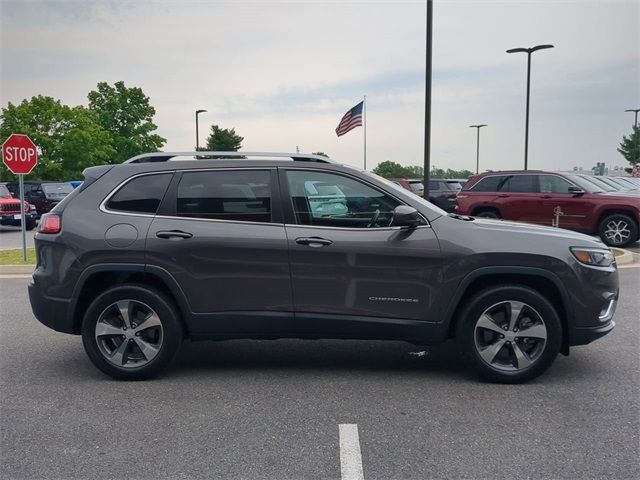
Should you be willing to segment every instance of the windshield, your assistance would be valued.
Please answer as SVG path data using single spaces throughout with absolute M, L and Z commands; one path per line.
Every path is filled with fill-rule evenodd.
M 596 177 L 581 177 L 583 178 L 587 181 L 598 186 L 599 188 L 605 192 L 612 192 L 619 191 L 619 189 L 612 186 L 606 182 Z
M 359 172 L 383 182 L 384 182 L 387 187 L 402 194 L 406 194 L 407 190 L 401 187 L 393 182 L 373 173 L 357 169 L 353 168 Z M 428 201 L 419 196 L 415 195 L 413 199 L 432 211 L 436 214 L 442 216 L 447 216 L 447 212 Z
M 424 191 L 424 187 L 422 183 L 423 182 L 409 182 L 409 185 L 411 189 L 411 191 L 415 192 Z
M 568 175 L 567 177 L 572 181 L 582 188 L 588 192 L 593 193 L 602 193 L 605 191 L 601 187 L 594 183 L 582 177 L 575 175 Z
M 70 185 L 65 183 L 53 183 L 49 184 L 42 184 L 42 188 L 45 194 L 52 195 L 66 195 L 72 192 L 74 188 Z
M 8 189 L 5 185 L 0 185 L 0 198 L 11 198 L 11 195 Z

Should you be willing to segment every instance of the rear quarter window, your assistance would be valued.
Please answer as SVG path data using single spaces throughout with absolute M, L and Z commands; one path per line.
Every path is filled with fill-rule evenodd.
M 164 196 L 165 192 L 172 177 L 172 173 L 157 174 L 145 175 L 132 179 L 119 189 L 109 200 L 106 207 L 111 210 L 126 212 L 148 214 L 155 214 Z
M 497 176 L 488 176 L 481 179 L 474 185 L 469 189 L 470 191 L 481 192 L 498 192 L 505 182 L 508 177 L 502 176 Z

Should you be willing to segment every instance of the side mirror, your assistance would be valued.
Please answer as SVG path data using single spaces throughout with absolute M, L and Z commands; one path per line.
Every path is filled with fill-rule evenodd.
M 393 225 L 396 226 L 413 228 L 423 223 L 422 218 L 419 213 L 415 208 L 408 206 L 404 205 L 400 205 L 395 208 L 393 212 Z
M 576 195 L 581 195 L 585 194 L 585 191 L 579 187 L 573 186 L 569 186 L 568 189 L 568 193 Z

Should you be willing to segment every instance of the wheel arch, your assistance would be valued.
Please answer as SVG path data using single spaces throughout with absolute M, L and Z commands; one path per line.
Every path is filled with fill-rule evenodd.
M 598 219 L 596 229 L 600 228 L 600 225 L 605 218 L 609 216 L 618 214 L 627 216 L 635 223 L 636 227 L 640 227 L 638 224 L 637 215 L 632 209 L 623 207 L 605 207 L 598 215 Z
M 568 356 L 569 346 L 568 326 L 573 314 L 568 293 L 561 281 L 554 273 L 547 270 L 533 267 L 501 266 L 480 268 L 470 273 L 461 281 L 450 302 L 445 314 L 445 318 L 448 323 L 448 337 L 453 339 L 459 319 L 459 314 L 463 307 L 465 300 L 481 290 L 497 285 L 510 284 L 521 285 L 535 290 L 550 300 L 556 309 L 561 321 L 563 335 L 561 349 L 561 353 Z
M 191 314 L 186 298 L 182 290 L 170 273 L 159 267 L 140 264 L 97 264 L 86 269 L 81 275 L 77 283 L 70 301 L 68 312 L 70 321 L 76 334 L 80 334 L 82 321 L 87 308 L 97 295 L 114 285 L 132 284 L 149 286 L 158 290 L 166 295 L 176 305 L 186 337 L 189 336 L 188 320 Z

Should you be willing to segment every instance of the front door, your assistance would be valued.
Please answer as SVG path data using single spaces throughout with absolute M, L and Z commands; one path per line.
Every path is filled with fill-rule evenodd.
M 392 211 L 401 201 L 350 175 L 293 168 L 281 171 L 281 181 L 288 239 L 296 323 L 299 328 L 313 330 L 333 329 L 333 333 L 353 334 L 359 321 L 364 326 L 367 321 L 384 325 L 386 319 L 424 321 L 435 321 L 435 285 L 438 281 L 441 265 L 439 242 L 428 223 L 413 229 L 394 227 L 392 221 Z
M 231 170 L 189 171 L 177 175 L 169 189 L 160 211 L 153 221 L 149 230 L 147 244 L 147 264 L 168 270 L 183 291 L 193 312 L 200 315 L 195 323 L 203 333 L 228 331 L 256 333 L 282 328 L 287 316 L 281 312 L 292 312 L 291 287 L 285 229 L 274 202 L 274 186 L 277 182 L 275 170 L 265 169 L 235 169 Z
M 540 192 L 542 200 L 542 207 L 540 211 L 541 218 L 546 225 L 550 225 L 553 219 L 558 218 L 560 228 L 588 231 L 587 219 L 595 209 L 595 203 L 589 196 L 577 195 L 568 191 L 569 187 L 575 186 L 563 178 L 556 175 L 547 174 L 539 176 Z

